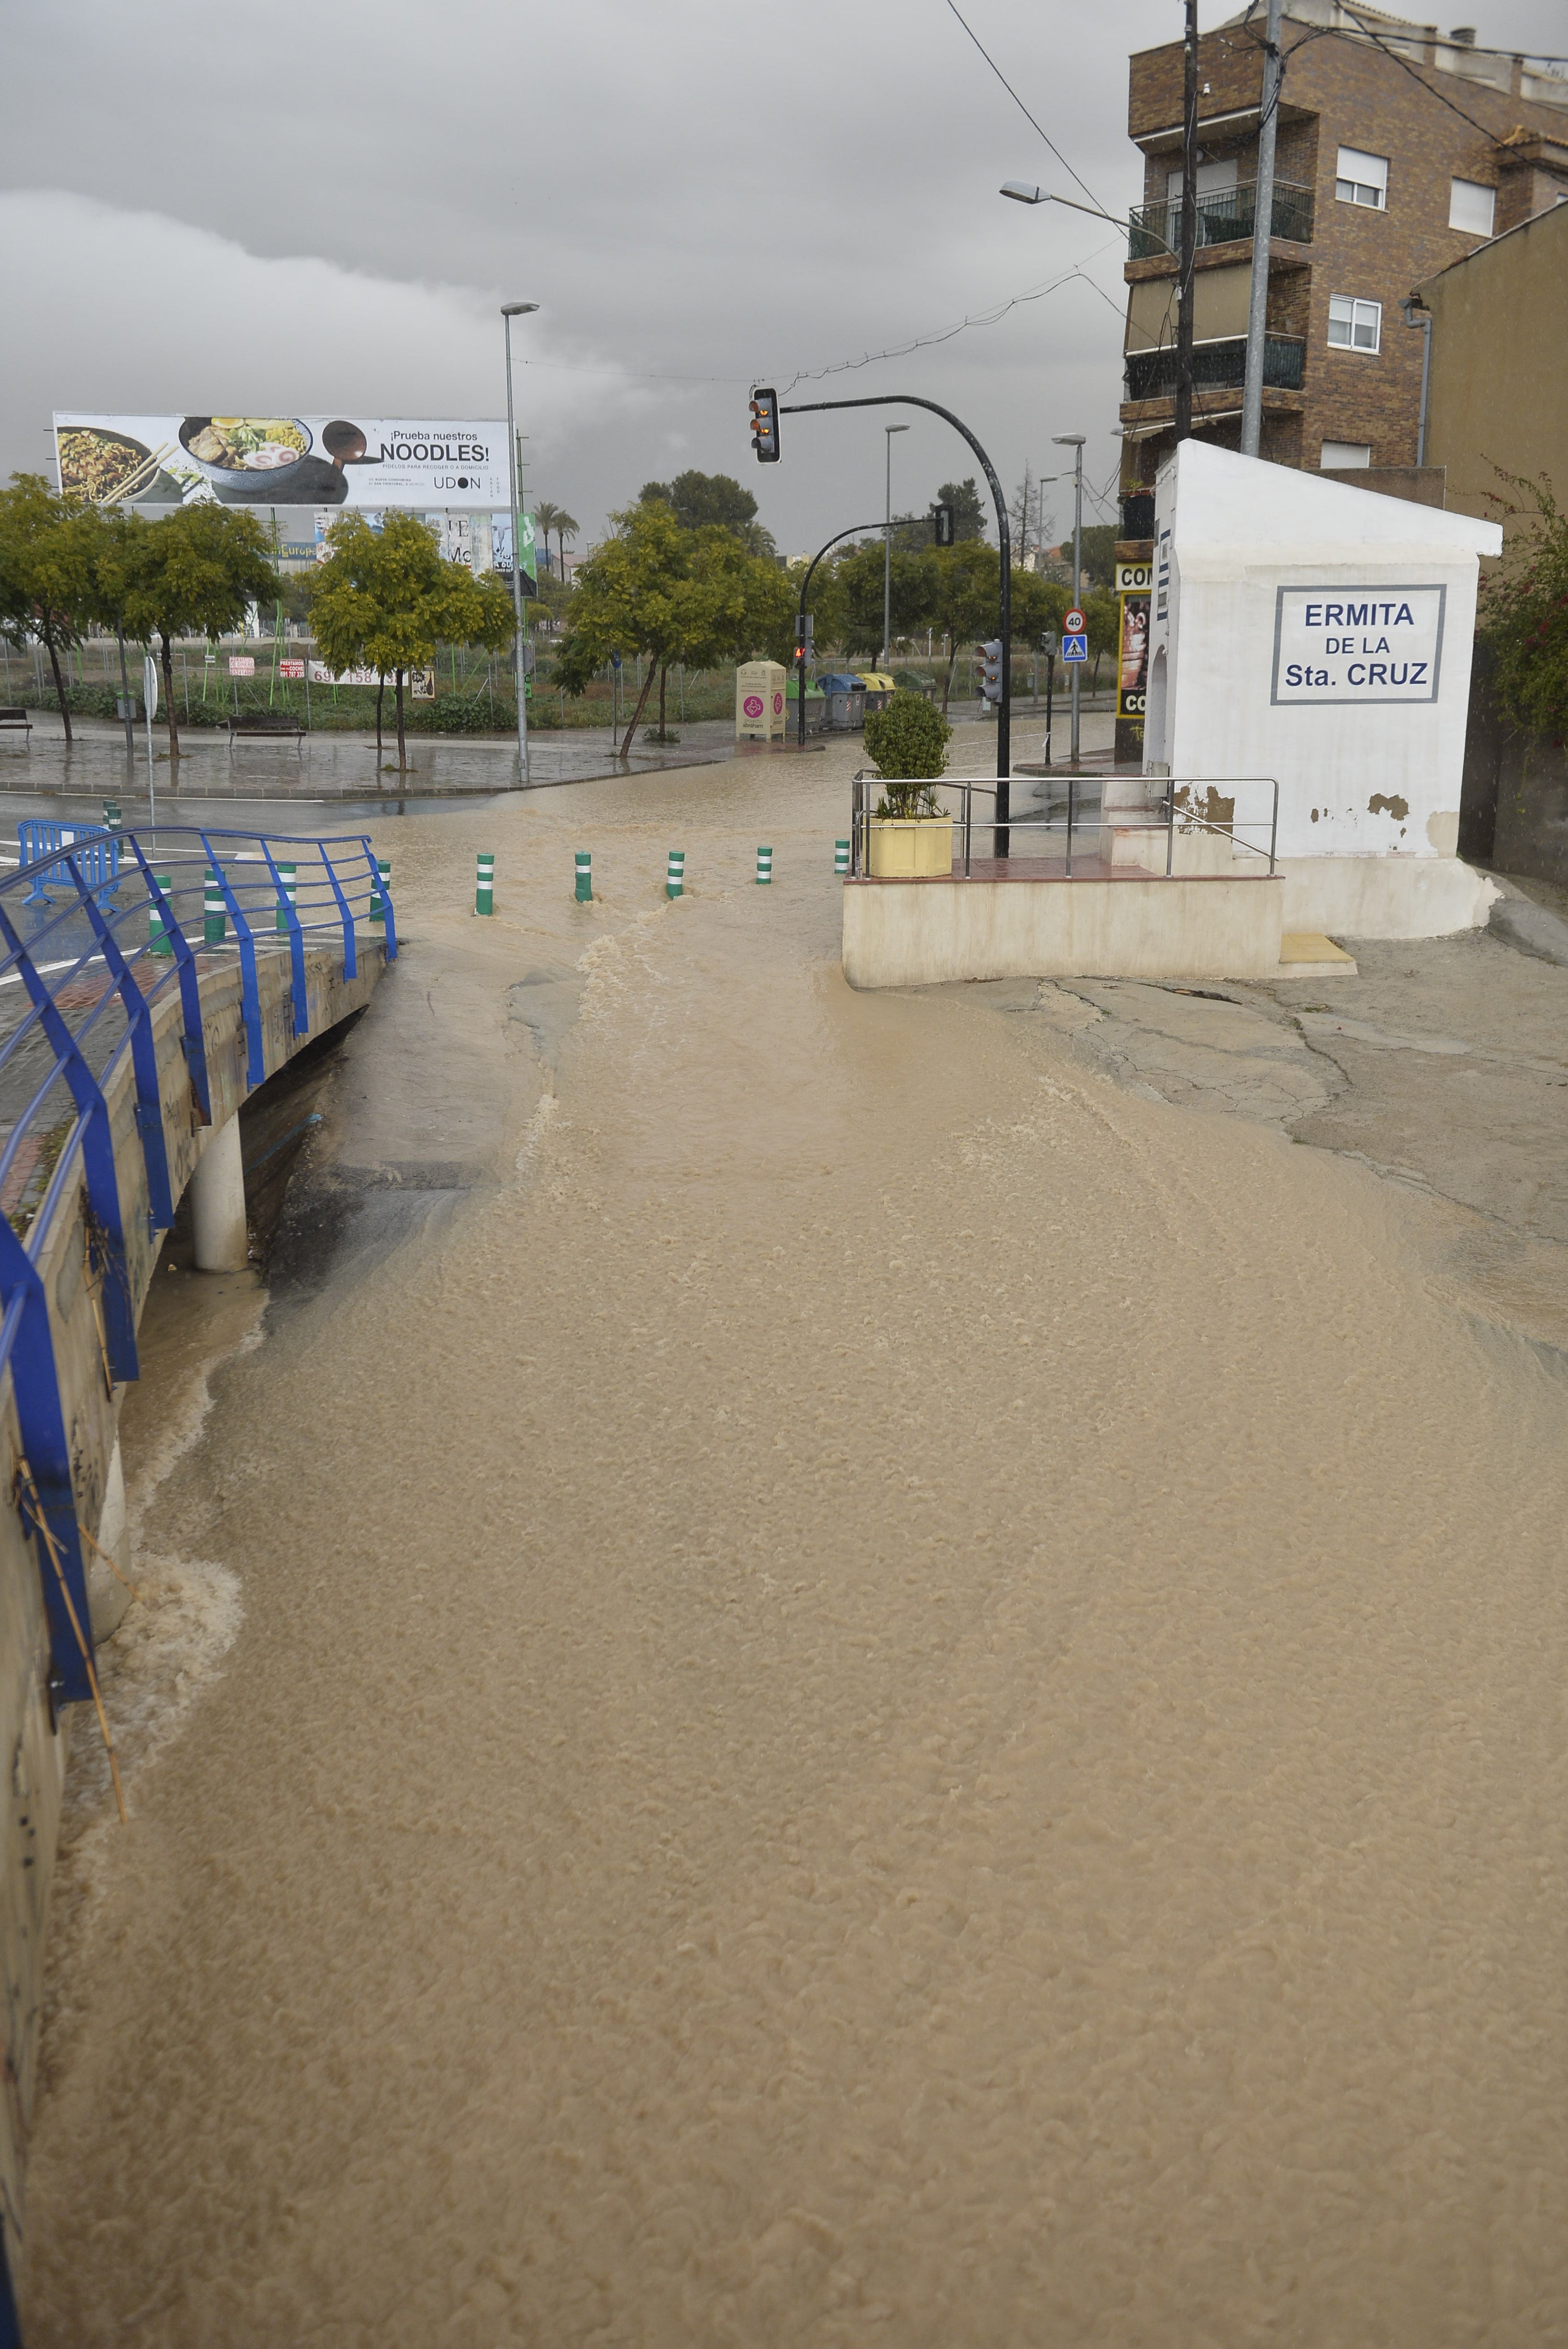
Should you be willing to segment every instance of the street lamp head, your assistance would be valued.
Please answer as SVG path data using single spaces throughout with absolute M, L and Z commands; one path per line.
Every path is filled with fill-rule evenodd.
M 1002 185 L 999 191 L 1002 196 L 1026 204 L 1037 204 L 1047 200 L 1043 191 L 1037 185 L 1017 181 L 1009 181 Z
M 884 427 L 884 431 L 891 436 L 893 433 L 908 431 L 911 428 L 904 424 L 894 424 Z
M 503 318 L 536 312 L 540 306 L 537 303 L 530 302 L 507 304 L 500 308 Z
M 1053 436 L 1053 445 L 1081 447 L 1085 445 L 1087 436 L 1081 435 Z

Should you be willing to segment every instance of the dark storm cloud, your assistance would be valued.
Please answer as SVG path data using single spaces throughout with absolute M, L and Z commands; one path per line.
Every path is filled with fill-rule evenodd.
M 901 343 L 1080 266 L 1087 277 L 942 346 L 829 380 L 808 398 L 904 388 L 946 402 L 973 422 L 1010 485 L 1026 458 L 1048 471 L 1052 431 L 1087 430 L 1090 472 L 1103 482 L 1115 466 L 1122 252 L 1115 232 L 1068 212 L 1006 205 L 995 192 L 1006 176 L 1069 184 L 939 0 L 807 1 L 767 12 L 683 0 L 655 9 L 607 0 L 457 0 L 441 11 L 393 0 L 308 7 L 289 0 L 239 16 L 179 0 L 129 10 L 102 0 L 59 0 L 8 14 L 0 270 L 25 328 L 0 394 L 0 470 L 41 461 L 50 407 L 164 409 L 232 403 L 496 412 L 500 403 L 499 299 L 539 300 L 520 342 L 532 491 L 570 505 L 590 533 L 648 477 L 686 463 L 747 473 L 782 545 L 799 547 L 881 504 L 882 420 L 873 416 L 787 424 L 784 463 L 764 475 L 749 464 L 745 387 Z M 965 12 L 1058 145 L 1112 212 L 1136 198 L 1138 162 L 1125 138 L 1127 52 L 1180 33 L 1174 0 L 1134 0 L 1116 10 L 976 0 Z M 899 483 L 912 504 L 971 460 L 942 426 L 923 419 L 898 446 Z M 1559 12 L 1549 0 L 1510 0 L 1482 34 L 1544 46 Z

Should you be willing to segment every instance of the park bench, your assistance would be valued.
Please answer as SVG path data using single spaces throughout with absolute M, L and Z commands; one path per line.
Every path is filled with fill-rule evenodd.
M 29 733 L 32 730 L 32 723 L 24 707 L 0 707 L 0 730 L 24 730 Z
M 289 713 L 273 711 L 255 711 L 224 720 L 232 749 L 235 740 L 241 739 L 275 739 L 293 736 L 298 750 L 307 729 Z

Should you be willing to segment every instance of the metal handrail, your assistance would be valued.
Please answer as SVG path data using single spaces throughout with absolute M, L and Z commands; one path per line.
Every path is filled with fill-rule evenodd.
M 1164 878 L 1177 878 L 1173 869 L 1175 832 L 1207 832 L 1230 840 L 1233 849 L 1266 859 L 1270 878 L 1276 872 L 1279 783 L 1273 776 L 1159 778 L 1164 787 L 1158 812 L 1142 818 L 1115 810 L 1108 820 L 1102 810 L 1092 820 L 1094 829 L 1161 832 L 1166 833 L 1166 864 Z M 1228 792 L 1267 785 L 1272 794 L 1267 849 L 1243 837 L 1234 823 L 1221 825 L 1177 805 L 1176 793 L 1183 788 Z M 1065 832 L 1065 878 L 1072 878 L 1073 831 L 1085 829 L 1084 812 L 1076 804 L 1079 785 L 1090 785 L 1100 796 L 1109 777 L 1103 774 L 1054 774 L 1045 780 L 1068 786 L 1066 816 L 1006 813 L 1005 825 L 994 815 L 990 821 L 995 832 Z M 870 786 L 883 794 L 890 784 L 915 779 L 884 779 L 861 770 L 851 780 L 851 876 L 868 877 L 871 823 L 913 826 L 920 818 L 874 817 L 870 805 Z M 945 791 L 959 794 L 961 805 L 954 813 L 954 823 L 962 827 L 964 878 L 972 877 L 975 792 L 997 799 L 996 785 L 983 779 L 944 777 L 921 782 L 920 787 L 934 795 Z M 1242 819 L 1247 829 L 1258 828 L 1262 819 Z
M 105 1357 L 114 1380 L 138 1376 L 135 1315 L 108 1108 L 108 1086 L 129 1055 L 135 1093 L 135 1121 L 147 1177 L 149 1239 L 173 1220 L 173 1204 L 152 1023 L 154 1005 L 177 989 L 196 1114 L 206 1123 L 212 1114 L 197 960 L 238 953 L 249 1086 L 265 1076 L 257 956 L 290 954 L 294 1034 L 308 1033 L 302 934 L 341 934 L 346 977 L 356 972 L 357 913 L 384 925 L 386 958 L 397 958 L 396 913 L 367 836 L 283 835 L 164 825 L 118 833 L 114 875 L 107 886 L 99 835 L 84 843 L 54 843 L 0 881 L 0 989 L 21 987 L 26 1001 L 0 1040 L 0 1114 L 13 1088 L 18 1102 L 7 1131 L 0 1127 L 0 1378 L 9 1371 L 21 1444 L 80 1625 L 88 1616 L 71 1462 L 41 1264 L 64 1205 L 84 1185 L 89 1229 L 100 1266 Z M 92 1693 L 88 1669 L 55 1573 L 40 1560 L 57 1702 L 84 1701 Z M 294 864 L 298 903 L 291 904 L 278 866 Z M 0 1025 L 12 999 L 0 993 Z

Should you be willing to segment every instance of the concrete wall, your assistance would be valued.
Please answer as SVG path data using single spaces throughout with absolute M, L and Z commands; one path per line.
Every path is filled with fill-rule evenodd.
M 47 1692 L 50 1653 L 36 1545 L 25 1536 L 11 1496 L 21 1455 L 20 1433 L 8 1376 L 0 1389 L 0 1468 L 7 1505 L 0 1508 L 0 1753 L 8 1767 L 0 1806 L 0 1951 L 9 2093 L 0 2100 L 0 2201 L 12 2240 L 22 2234 L 26 2155 L 36 2087 L 46 1925 L 69 1736 L 98 1734 L 88 1708 L 71 1707 L 52 1724 Z M 107 1390 L 86 1258 L 85 1185 L 78 1181 L 67 1194 L 40 1253 L 72 1465 L 78 1522 L 108 1544 L 124 1492 L 117 1491 L 119 1406 L 124 1389 Z M 178 989 L 171 986 L 153 1008 L 163 1124 L 173 1197 L 180 1198 L 212 1132 L 234 1116 L 246 1095 L 246 1050 L 237 954 L 201 957 L 201 994 L 213 1126 L 200 1123 L 181 1040 L 183 1024 Z M 128 1053 L 108 1086 L 132 1301 L 138 1316 L 156 1263 L 160 1236 L 149 1232 L 149 1199 Z M 307 997 L 311 1033 L 317 1036 L 367 1001 L 384 966 L 383 941 L 373 932 L 359 938 L 360 977 L 345 982 L 340 947 L 306 949 Z M 305 1040 L 294 1037 L 288 952 L 263 948 L 257 959 L 266 1071 L 281 1068 Z
M 1511 722 L 1499 708 L 1490 686 L 1490 657 L 1484 643 L 1478 646 L 1467 740 L 1460 838 L 1460 854 L 1506 873 L 1568 886 L 1568 751 L 1562 743 L 1529 735 Z
M 1433 318 L 1427 450 L 1428 465 L 1446 467 L 1448 505 L 1473 515 L 1493 515 L 1486 492 L 1513 495 L 1499 479 L 1493 462 L 1532 479 L 1545 471 L 1562 501 L 1568 492 L 1568 211 L 1563 204 L 1522 224 L 1426 283 L 1420 290 Z
M 1144 758 L 1149 771 L 1223 786 L 1253 840 L 1270 795 L 1262 778 L 1279 782 L 1278 854 L 1291 862 L 1363 858 L 1391 865 L 1452 861 L 1457 837 L 1480 554 L 1501 544 L 1496 526 L 1187 442 L 1161 471 L 1157 494 L 1151 678 L 1165 654 L 1164 729 L 1156 726 L 1161 698 L 1151 686 Z M 1283 622 L 1337 595 L 1353 610 L 1406 596 L 1441 630 L 1426 677 L 1436 676 L 1436 698 L 1393 698 L 1367 680 L 1380 633 L 1357 630 L 1355 652 L 1313 670 L 1326 682 L 1313 698 L 1289 700 L 1275 641 Z M 1426 903 L 1444 928 L 1475 886 L 1459 872 L 1435 888 L 1396 881 L 1324 884 L 1323 904 L 1360 905 L 1357 921 L 1376 922 L 1380 904 L 1402 909 L 1388 930 L 1363 927 L 1357 935 L 1426 935 L 1408 926 Z M 1346 925 L 1331 915 L 1305 924 L 1334 932 Z M 1404 648 L 1396 624 L 1392 655 Z
M 1246 978 L 1275 976 L 1279 963 L 1284 890 L 1264 876 L 1095 880 L 847 882 L 843 894 L 843 969 L 851 985 L 864 988 L 1016 977 Z

